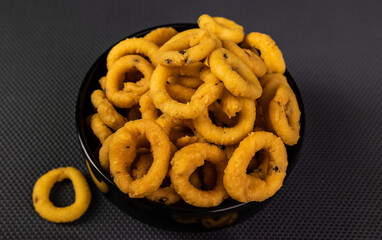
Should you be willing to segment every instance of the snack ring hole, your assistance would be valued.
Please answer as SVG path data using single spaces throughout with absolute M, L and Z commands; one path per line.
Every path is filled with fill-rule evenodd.
M 263 149 L 259 149 L 261 150 L 257 151 L 248 165 L 247 170 L 247 174 L 251 175 L 255 175 L 259 177 L 260 179 L 264 180 L 267 174 L 268 168 L 269 154 Z
M 201 168 L 200 170 L 202 182 L 202 190 L 204 190 L 206 191 L 214 189 L 216 185 L 216 182 L 217 174 L 215 165 L 207 161 L 206 161 L 203 166 L 199 167 Z
M 144 77 L 143 73 L 138 70 L 134 69 L 132 69 L 128 71 L 125 74 L 125 78 L 123 82 L 124 83 L 129 82 L 134 82 L 134 83 L 140 80 Z M 123 89 L 123 84 L 121 85 L 121 89 Z
M 56 182 L 53 186 L 49 196 L 50 201 L 57 207 L 65 207 L 70 205 L 74 203 L 75 199 L 75 195 L 73 186 L 72 182 L 68 179 L 64 179 L 64 180 L 60 182 Z
M 234 117 L 230 118 L 224 113 L 221 110 L 219 113 L 211 111 L 208 111 L 209 116 L 213 124 L 219 127 L 221 127 L 228 128 L 233 127 L 237 124 L 239 120 L 239 116 L 238 114 Z

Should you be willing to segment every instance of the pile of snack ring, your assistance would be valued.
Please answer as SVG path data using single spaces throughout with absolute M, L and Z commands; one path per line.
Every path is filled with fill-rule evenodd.
M 296 97 L 283 74 L 286 68 L 282 53 L 269 35 L 255 32 L 245 35 L 243 27 L 232 21 L 222 17 L 214 17 L 204 14 L 197 20 L 199 28 L 178 32 L 171 27 L 155 29 L 142 38 L 128 38 L 115 45 L 107 56 L 107 74 L 99 80 L 100 88 L 92 93 L 91 100 L 96 112 L 90 119 L 91 129 L 102 145 L 99 151 L 99 162 L 103 169 L 110 174 L 118 188 L 132 198 L 144 198 L 169 205 L 183 200 L 188 204 L 199 207 L 210 207 L 217 206 L 228 197 L 241 202 L 262 201 L 274 195 L 282 186 L 288 163 L 285 144 L 291 146 L 298 142 L 300 129 L 300 112 Z

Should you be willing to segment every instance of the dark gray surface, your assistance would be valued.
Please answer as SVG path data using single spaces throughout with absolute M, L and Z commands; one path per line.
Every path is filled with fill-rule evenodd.
M 261 238 L 382 238 L 382 162 L 382 100 L 381 1 L 223 1 L 218 4 L 203 0 L 190 2 L 172 1 L 77 1 L 24 1 L 0 0 L 0 101 L 1 105 L 0 126 L 0 158 L 2 165 L 0 172 L 2 181 L 0 190 L 0 239 L 19 238 L 98 238 L 205 239 L 224 238 L 238 239 Z M 247 32 L 256 31 L 268 33 L 274 38 L 283 52 L 288 68 L 300 88 L 304 100 L 307 120 L 304 147 L 297 165 L 282 189 L 273 201 L 260 213 L 243 223 L 220 231 L 205 233 L 182 233 L 170 232 L 150 227 L 135 220 L 122 212 L 109 202 L 93 187 L 93 200 L 90 208 L 83 218 L 73 224 L 54 224 L 41 219 L 34 210 L 31 197 L 33 186 L 38 177 L 52 168 L 71 165 L 76 167 L 88 175 L 76 134 L 74 119 L 75 101 L 80 84 L 89 67 L 103 51 L 120 39 L 138 30 L 160 24 L 180 22 L 196 22 L 198 16 L 203 13 L 230 18 L 243 25 Z

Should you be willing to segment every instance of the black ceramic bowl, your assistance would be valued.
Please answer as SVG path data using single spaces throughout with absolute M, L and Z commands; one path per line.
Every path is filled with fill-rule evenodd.
M 88 168 L 93 180 L 97 186 L 104 195 L 117 206 L 133 217 L 145 223 L 158 227 L 170 230 L 181 231 L 202 231 L 224 227 L 240 222 L 252 216 L 265 207 L 271 201 L 273 197 L 263 202 L 240 203 L 231 199 L 226 199 L 223 203 L 216 207 L 208 208 L 199 208 L 191 206 L 182 202 L 169 206 L 143 199 L 134 199 L 130 198 L 119 190 L 112 180 L 109 174 L 103 170 L 98 161 L 98 152 L 100 144 L 91 131 L 88 123 L 88 117 L 95 112 L 90 101 L 90 96 L 93 91 L 100 88 L 98 80 L 107 73 L 106 64 L 106 57 L 111 48 L 103 53 L 92 66 L 86 75 L 78 94 L 76 109 L 76 126 L 80 143 L 85 155 Z M 291 87 L 296 95 L 301 112 L 301 126 L 300 139 L 296 145 L 287 148 L 289 164 L 287 170 L 287 178 L 291 173 L 291 171 L 297 160 L 303 140 L 305 123 L 303 102 L 297 86 L 287 70 L 285 74 Z M 183 31 L 192 28 L 197 28 L 196 24 L 187 24 L 170 24 L 146 29 L 128 36 L 129 37 L 143 37 L 152 30 L 161 27 L 172 27 L 179 31 Z

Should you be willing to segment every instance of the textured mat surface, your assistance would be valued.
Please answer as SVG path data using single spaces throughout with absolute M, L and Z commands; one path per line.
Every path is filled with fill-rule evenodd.
M 382 5 L 380 1 L 251 1 L 222 1 L 218 4 L 207 1 L 74 1 L 42 1 L 1 0 L 0 5 L 0 101 L 1 105 L 0 124 L 0 173 L 2 181 L 0 188 L 0 239 L 19 238 L 76 238 L 103 239 L 107 238 L 156 239 L 193 239 L 308 238 L 382 238 L 382 173 L 382 84 L 381 13 Z M 287 66 L 299 87 L 304 100 L 307 121 L 304 146 L 299 161 L 287 182 L 275 199 L 260 213 L 243 223 L 223 230 L 205 233 L 184 233 L 170 232 L 147 226 L 123 213 L 106 199 L 93 187 L 93 200 L 90 208 L 83 218 L 73 224 L 53 224 L 42 219 L 34 212 L 31 196 L 33 186 L 38 177 L 49 170 L 61 166 L 75 166 L 88 175 L 76 134 L 74 119 L 75 101 L 80 84 L 88 69 L 102 52 L 121 38 L 141 29 L 161 24 L 180 22 L 194 22 L 203 13 L 231 18 L 243 25 L 247 32 L 256 31 L 268 33 L 275 39 L 284 54 Z M 64 197 L 70 198 L 74 195 L 64 183 L 62 187 L 68 193 Z

